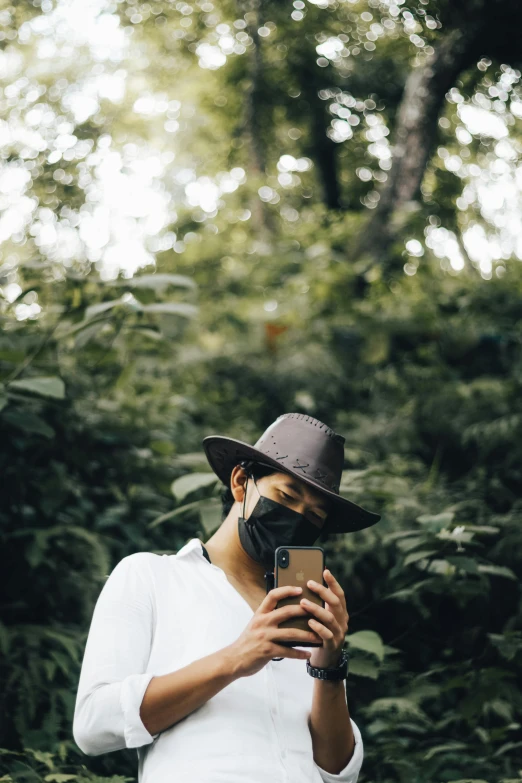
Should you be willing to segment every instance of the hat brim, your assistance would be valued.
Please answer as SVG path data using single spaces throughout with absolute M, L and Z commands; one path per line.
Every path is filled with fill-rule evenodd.
M 380 515 L 365 509 L 317 483 L 312 479 L 285 467 L 275 460 L 254 447 L 239 440 L 220 435 L 212 435 L 204 438 L 202 444 L 207 459 L 213 471 L 225 485 L 229 487 L 231 474 L 234 466 L 243 460 L 254 460 L 295 477 L 309 485 L 326 496 L 332 503 L 325 525 L 325 532 L 330 533 L 338 533 L 353 532 L 367 528 L 375 524 L 381 519 Z

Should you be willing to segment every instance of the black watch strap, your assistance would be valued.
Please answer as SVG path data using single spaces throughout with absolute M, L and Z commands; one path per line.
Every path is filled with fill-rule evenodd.
M 333 681 L 347 679 L 348 669 L 349 654 L 347 649 L 343 649 L 339 660 L 336 667 L 312 667 L 307 659 L 307 671 L 310 676 L 319 679 Z

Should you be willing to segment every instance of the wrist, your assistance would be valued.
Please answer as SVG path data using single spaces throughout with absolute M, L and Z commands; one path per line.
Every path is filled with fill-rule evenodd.
M 232 644 L 219 650 L 219 660 L 220 674 L 231 682 L 232 682 L 241 677 L 240 666 L 240 658 L 236 653 Z

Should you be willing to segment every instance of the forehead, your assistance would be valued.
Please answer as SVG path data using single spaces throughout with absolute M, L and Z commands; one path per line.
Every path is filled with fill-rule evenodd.
M 326 510 L 328 510 L 330 504 L 328 498 L 316 491 L 307 484 L 298 478 L 283 472 L 278 472 L 268 475 L 268 479 L 278 483 L 284 483 L 287 487 L 291 488 L 310 502 Z

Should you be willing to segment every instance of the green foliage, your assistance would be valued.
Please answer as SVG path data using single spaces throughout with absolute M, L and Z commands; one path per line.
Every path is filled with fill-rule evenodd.
M 401 213 L 394 252 L 405 270 L 389 279 L 380 264 L 350 258 L 389 175 L 388 142 L 397 126 L 403 84 L 464 12 L 445 2 L 422 2 L 418 7 L 361 1 L 357 3 L 262 4 L 257 11 L 226 3 L 218 7 L 120 2 L 99 14 L 114 24 L 110 48 L 99 41 L 61 42 L 60 56 L 46 56 L 41 40 L 59 41 L 53 4 L 17 3 L 1 13 L 3 55 L 1 149 L 8 184 L 0 186 L 0 476 L 0 566 L 3 576 L 0 634 L 0 781 L 121 782 L 136 779 L 136 754 L 123 752 L 86 760 L 72 740 L 74 700 L 90 616 L 105 578 L 121 558 L 135 551 L 175 552 L 193 535 L 205 540 L 221 522 L 220 487 L 200 448 L 203 436 L 219 432 L 252 443 L 280 412 L 295 410 L 316 416 L 347 436 L 341 494 L 382 514 L 379 526 L 323 542 L 332 571 L 345 590 L 350 615 L 348 705 L 366 740 L 360 783 L 510 783 L 520 779 L 522 700 L 517 684 L 522 661 L 521 398 L 520 308 L 522 272 L 502 206 L 495 212 L 475 189 L 515 175 L 520 155 L 520 73 L 486 58 L 462 74 L 447 96 L 422 185 L 422 199 Z M 483 110 L 506 126 L 502 138 L 467 130 L 461 106 Z M 489 241 L 481 247 L 492 268 L 467 255 L 466 232 L 476 226 Z M 201 42 L 226 59 L 220 68 L 202 68 Z M 91 90 L 88 116 L 71 109 L 82 90 Z M 109 204 L 113 184 L 127 214 Z

